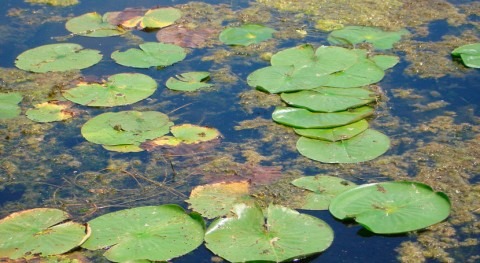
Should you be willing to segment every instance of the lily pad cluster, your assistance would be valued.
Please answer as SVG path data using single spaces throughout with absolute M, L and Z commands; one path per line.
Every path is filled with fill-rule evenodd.
M 328 163 L 353 163 L 366 161 L 376 158 L 388 150 L 390 143 L 388 137 L 377 131 L 368 128 L 368 124 L 364 119 L 374 113 L 374 109 L 369 105 L 377 99 L 375 93 L 364 86 L 379 82 L 384 76 L 384 70 L 393 67 L 398 61 L 398 57 L 394 56 L 380 55 L 369 57 L 364 49 L 351 50 L 346 48 L 333 46 L 321 46 L 316 50 L 310 45 L 303 45 L 283 50 L 273 55 L 271 59 L 271 66 L 259 69 L 251 73 L 247 79 L 249 85 L 258 89 L 271 93 L 280 93 L 281 98 L 288 106 L 277 107 L 271 116 L 273 120 L 284 125 L 295 128 L 295 132 L 302 136 L 297 143 L 297 149 L 303 155 L 311 159 Z
M 468 67 L 476 68 L 480 68 L 480 43 L 472 43 L 474 44 L 469 44 L 461 46 L 453 50 L 452 53 L 453 56 L 460 57 L 463 63 Z
M 385 31 L 381 29 L 376 27 L 358 26 L 348 26 L 331 32 L 328 37 L 328 41 L 333 45 L 355 45 L 360 43 L 365 42 L 372 44 L 374 48 L 380 50 L 391 49 L 396 42 L 400 41 L 403 35 L 409 34 L 408 30 L 404 29 L 392 32 Z

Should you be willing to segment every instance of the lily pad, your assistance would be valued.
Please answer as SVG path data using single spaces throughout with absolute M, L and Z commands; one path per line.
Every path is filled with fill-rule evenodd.
M 350 108 L 358 107 L 369 103 L 375 100 L 375 93 L 363 88 L 347 88 L 343 89 L 326 87 L 311 89 L 292 93 L 282 93 L 281 97 L 283 101 L 292 106 L 304 108 L 317 112 L 333 112 L 346 110 Z
M 209 72 L 189 72 L 181 74 L 169 78 L 166 83 L 167 88 L 174 90 L 183 91 L 195 91 L 199 89 L 204 88 L 210 87 L 213 85 L 205 83 L 209 78 L 210 74 Z
M 49 101 L 51 102 L 46 102 L 35 105 L 35 109 L 30 109 L 26 111 L 27 118 L 34 121 L 39 122 L 47 122 L 62 121 L 73 117 L 74 115 L 73 111 L 69 110 L 71 104 L 65 102 L 53 101 Z
M 148 97 L 154 93 L 157 87 L 156 81 L 152 78 L 146 75 L 137 73 L 122 73 L 110 76 L 106 82 L 102 83 L 79 83 L 75 88 L 63 91 L 63 96 L 67 99 L 71 101 L 82 105 L 100 107 L 98 106 L 109 107 L 132 104 Z
M 130 145 L 128 144 L 138 145 L 147 140 L 163 136 L 169 132 L 169 128 L 174 124 L 169 120 L 168 116 L 160 112 L 152 111 L 141 112 L 137 111 L 124 111 L 120 112 L 110 112 L 101 114 L 91 119 L 84 124 L 81 129 L 81 133 L 88 141 L 99 144 L 106 145 Z
M 332 215 L 341 220 L 351 218 L 355 219 L 357 222 L 372 232 L 380 234 L 391 234 L 412 231 L 424 228 L 442 221 L 448 217 L 451 207 L 448 197 L 443 192 L 435 192 L 430 186 L 416 182 L 391 182 L 377 183 L 362 185 L 350 190 L 344 192 L 335 197 L 330 204 L 330 211 Z
M 322 86 L 329 81 L 329 75 L 319 73 L 312 67 L 306 67 L 297 69 L 293 66 L 269 66 L 257 70 L 251 73 L 247 78 L 248 85 L 255 88 L 272 93 L 290 92 L 295 91 L 313 89 Z
M 90 229 L 83 224 L 68 221 L 70 217 L 66 212 L 57 209 L 45 208 L 35 208 L 37 209 L 26 210 L 14 213 L 0 220 L 0 256 L 12 259 L 29 258 L 36 256 L 45 256 L 61 254 L 81 245 L 90 235 Z
M 137 28 L 141 29 L 146 28 L 162 28 L 171 25 L 183 15 L 180 10 L 175 8 L 169 7 L 164 8 L 149 9 L 143 16 L 137 16 L 125 21 L 121 23 L 122 26 L 128 28 Z
M 81 45 L 69 43 L 62 43 L 60 44 L 50 44 L 30 49 L 20 54 L 16 59 L 15 64 L 18 68 L 29 71 L 41 73 L 57 71 L 59 72 L 77 69 L 83 69 L 92 66 L 97 63 L 102 59 L 102 56 L 98 50 L 84 49 Z
M 140 146 L 132 144 L 128 144 L 124 145 L 102 145 L 103 148 L 110 151 L 121 152 L 125 152 L 123 153 L 130 152 L 141 152 L 145 150 L 140 147 Z
M 337 177 L 321 175 L 315 176 L 307 176 L 296 179 L 290 183 L 296 186 L 308 190 L 303 203 L 299 208 L 309 210 L 327 210 L 329 206 L 332 199 L 339 194 L 345 191 L 356 187 L 355 183 Z
M 214 221 L 207 230 L 205 237 L 206 246 L 214 253 L 227 260 L 232 262 L 267 261 L 280 262 L 321 252 L 328 248 L 333 240 L 333 231 L 325 222 L 317 218 L 277 205 L 269 205 L 264 214 L 258 206 L 242 204 L 236 204 L 233 209 L 234 215 Z
M 370 58 L 378 67 L 379 67 L 384 70 L 386 70 L 395 66 L 400 60 L 401 59 L 397 56 L 387 55 L 376 55 Z
M 113 60 L 119 64 L 126 66 L 138 68 L 163 67 L 171 65 L 175 63 L 183 60 L 186 56 L 185 50 L 181 47 L 171 44 L 167 44 L 152 42 L 147 42 L 139 45 L 140 49 L 134 49 L 136 48 L 129 49 L 123 52 L 116 50 L 118 51 L 113 52 L 111 56 Z
M 476 68 L 480 68 L 480 43 L 473 43 L 475 44 L 470 44 L 464 45 L 455 49 L 452 51 L 452 55 L 456 56 L 460 56 L 464 64 L 468 67 Z
M 344 70 L 328 75 L 329 79 L 327 83 L 323 85 L 325 86 L 341 88 L 351 88 L 365 86 L 378 82 L 383 79 L 384 75 L 385 75 L 384 70 L 379 67 L 376 63 L 370 60 L 365 58 L 366 59 L 361 59 L 356 63 Z
M 0 119 L 10 119 L 15 117 L 19 115 L 21 110 L 19 106 L 18 105 L 21 101 L 23 96 L 19 93 L 0 93 Z
M 171 127 L 171 132 L 176 138 L 181 140 L 182 143 L 193 144 L 213 140 L 219 138 L 221 135 L 219 131 L 215 128 L 199 126 L 190 124 L 184 124 Z
M 370 126 L 366 120 L 362 119 L 362 120 L 349 124 L 342 126 L 332 128 L 318 129 L 299 129 L 297 128 L 293 130 L 299 135 L 310 138 L 314 139 L 330 141 L 334 142 L 336 141 L 345 140 L 353 137 L 365 131 Z
M 173 25 L 162 29 L 157 32 L 156 37 L 159 42 L 166 43 L 174 44 L 182 47 L 197 48 L 201 48 L 211 46 L 218 41 L 217 38 L 219 30 L 205 26 L 201 26 L 192 28 L 181 25 Z
M 160 206 L 153 206 L 139 207 L 110 213 L 96 218 L 88 222 L 92 230 L 91 236 L 81 247 L 91 250 L 95 250 L 108 248 L 104 255 L 108 260 L 116 262 L 122 262 L 138 260 L 165 261 L 186 254 L 198 247 L 203 241 L 205 231 L 203 219 L 196 214 L 187 214 L 180 206 L 174 205 L 164 205 Z
M 105 37 L 121 35 L 128 32 L 122 28 L 115 25 L 109 24 L 108 19 L 109 13 L 105 13 L 103 16 L 96 12 L 88 13 L 75 17 L 67 21 L 65 25 L 66 29 L 74 34 L 82 36 L 93 37 Z
M 307 158 L 326 163 L 355 163 L 367 161 L 374 159 L 386 152 L 390 146 L 390 141 L 387 136 L 373 129 L 368 129 L 358 135 L 349 139 L 340 141 L 332 142 L 302 137 L 298 140 L 296 146 L 298 151 Z
M 254 24 L 246 24 L 239 27 L 231 27 L 227 28 L 220 33 L 219 40 L 228 45 L 236 45 L 247 46 L 252 44 L 256 44 L 269 39 L 272 38 L 272 34 L 277 31 L 273 29 L 265 26 Z
M 69 6 L 78 4 L 80 2 L 77 0 L 27 0 L 24 2 L 39 4 L 45 4 L 55 6 Z
M 348 111 L 328 113 L 322 113 L 312 112 L 305 109 L 288 107 L 277 107 L 272 115 L 273 120 L 279 123 L 297 128 L 331 128 L 346 125 L 358 121 L 372 114 L 373 114 L 373 108 L 365 106 Z
M 380 50 L 391 49 L 396 42 L 400 41 L 403 35 L 409 34 L 408 30 L 403 29 L 398 31 L 392 32 L 386 32 L 379 28 L 374 27 L 356 26 L 348 26 L 341 29 L 337 30 L 331 32 L 328 37 L 328 41 L 333 45 L 355 45 L 363 42 L 367 42 L 372 44 L 375 48 Z
M 239 182 L 226 182 L 204 185 L 198 186 L 193 189 L 188 200 L 185 201 L 190 204 L 189 208 L 200 213 L 204 217 L 211 219 L 227 215 L 231 210 L 234 204 L 241 203 L 249 199 L 249 183 L 246 181 L 241 181 Z

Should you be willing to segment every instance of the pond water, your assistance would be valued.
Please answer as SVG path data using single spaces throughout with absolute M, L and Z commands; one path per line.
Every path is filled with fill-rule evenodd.
M 262 205 L 273 203 L 292 207 L 303 193 L 289 184 L 296 177 L 323 174 L 341 177 L 359 184 L 398 180 L 411 180 L 425 183 L 448 195 L 452 203 L 452 214 L 446 221 L 422 231 L 398 235 L 376 235 L 351 222 L 347 223 L 336 220 L 328 211 L 298 210 L 324 220 L 334 229 L 334 243 L 324 252 L 300 262 L 479 262 L 478 242 L 480 237 L 480 128 L 480 70 L 466 67 L 457 59 L 450 57 L 450 51 L 459 46 L 480 41 L 480 3 L 476 1 L 360 1 L 356 4 L 346 4 L 341 1 L 250 1 L 242 0 L 193 2 L 187 1 L 120 0 L 110 1 L 81 0 L 77 5 L 59 7 L 14 0 L 3 0 L 0 16 L 0 92 L 20 92 L 24 97 L 21 103 L 22 114 L 14 119 L 0 120 L 0 218 L 21 210 L 40 207 L 60 208 L 70 213 L 76 221 L 83 222 L 115 210 L 149 205 L 178 204 L 187 209 L 186 200 L 194 186 L 220 181 L 251 180 L 254 194 Z M 355 164 L 326 164 L 310 160 L 300 155 L 295 146 L 298 136 L 289 128 L 274 123 L 270 118 L 274 108 L 283 104 L 277 96 L 254 90 L 245 81 L 251 72 L 270 65 L 266 57 L 281 50 L 307 43 L 316 47 L 329 44 L 327 40 L 328 33 L 315 27 L 320 19 L 349 24 L 382 27 L 389 30 L 407 29 L 411 32 L 392 48 L 382 53 L 398 55 L 401 62 L 387 71 L 383 80 L 372 87 L 380 96 L 369 124 L 391 138 L 391 148 L 383 155 L 371 161 Z M 156 41 L 156 31 L 134 31 L 119 37 L 91 38 L 69 34 L 64 25 L 68 19 L 89 12 L 103 13 L 131 8 L 151 8 L 158 6 L 173 6 L 183 11 L 182 24 L 216 29 L 248 23 L 264 24 L 277 30 L 273 39 L 247 47 L 233 47 L 222 44 L 215 37 L 205 47 L 189 48 L 186 59 L 166 68 L 135 69 L 118 65 L 109 56 L 114 50 L 124 50 L 148 41 Z M 188 123 L 217 128 L 223 136 L 220 141 L 193 148 L 152 150 L 136 153 L 113 152 L 85 140 L 79 130 L 87 120 L 102 113 L 124 110 L 153 110 L 165 113 L 177 124 Z M 125 72 L 149 74 L 158 84 L 158 90 L 147 99 L 131 105 L 108 108 L 92 108 L 75 104 L 75 117 L 64 122 L 36 123 L 26 118 L 25 111 L 34 105 L 49 100 L 63 100 L 61 93 L 79 79 L 102 80 L 111 75 Z M 104 56 L 99 64 L 82 70 L 63 73 L 30 73 L 15 68 L 15 58 L 26 50 L 43 45 L 63 42 L 76 43 L 88 48 L 100 50 Z M 169 77 L 189 71 L 207 71 L 211 73 L 211 88 L 191 93 L 177 92 L 167 89 L 164 84 Z M 203 245 L 193 252 L 171 261 L 176 262 L 211 262 L 220 260 Z M 97 262 L 104 260 L 99 252 L 80 251 L 85 261 Z M 371 46 L 361 44 L 355 48 L 365 48 L 375 53 Z

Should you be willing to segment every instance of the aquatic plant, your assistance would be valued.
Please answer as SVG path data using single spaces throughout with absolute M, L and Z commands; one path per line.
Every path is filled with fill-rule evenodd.
M 150 28 L 161 28 L 166 27 L 175 23 L 175 21 L 181 18 L 182 14 L 180 10 L 175 8 L 169 7 L 162 8 L 156 8 L 150 9 L 145 11 L 141 9 L 127 9 L 123 11 L 117 12 L 109 12 L 107 20 L 111 23 L 117 26 L 121 26 L 125 28 L 135 28 L 139 29 Z
M 408 232 L 424 228 L 442 221 L 447 218 L 450 213 L 451 206 L 448 198 L 443 192 L 435 192 L 430 186 L 416 182 L 401 181 L 399 182 L 388 182 L 368 184 L 362 185 L 339 194 L 331 201 L 329 209 L 332 215 L 341 220 L 352 218 L 357 222 L 372 232 L 380 234 L 388 234 Z
M 328 41 L 333 45 L 355 45 L 363 42 L 367 42 L 373 45 L 373 47 L 380 50 L 391 49 L 395 43 L 399 41 L 403 35 L 409 34 L 408 30 L 404 29 L 392 32 L 383 31 L 382 29 L 374 27 L 358 26 L 348 26 L 331 32 L 328 37 Z
M 19 93 L 0 93 L 0 119 L 10 119 L 15 117 L 19 115 L 21 111 L 20 107 L 18 105 L 22 100 L 22 95 Z
M 100 83 L 96 82 L 91 83 L 85 82 L 80 82 L 73 88 L 65 90 L 61 93 L 65 98 L 71 101 L 82 105 L 98 107 L 109 107 L 132 104 L 148 97 L 154 93 L 157 87 L 156 81 L 152 78 L 150 76 L 138 73 L 122 73 L 110 76 L 107 80 Z
M 124 66 L 139 68 L 161 67 L 165 67 L 173 64 L 177 62 L 181 61 L 186 57 L 186 53 L 184 49 L 176 45 L 171 44 L 167 44 L 152 42 L 147 42 L 139 45 L 140 49 L 132 48 L 125 51 L 115 51 L 111 54 L 111 58 L 117 63 Z
M 185 91 L 189 92 L 204 88 L 211 87 L 211 84 L 206 83 L 210 76 L 210 72 L 187 72 L 185 73 L 179 74 L 169 78 L 166 83 L 167 88 L 174 90 L 181 91 Z
M 74 117 L 74 113 L 71 109 L 70 111 L 71 103 L 66 102 L 54 101 L 45 102 L 38 104 L 34 105 L 34 108 L 26 110 L 26 116 L 31 120 L 38 122 L 47 122 L 62 121 Z
M 15 66 L 23 70 L 41 73 L 56 71 L 61 72 L 76 69 L 82 69 L 87 68 L 96 64 L 102 59 L 102 56 L 98 50 L 84 49 L 81 45 L 70 43 L 62 43 L 58 44 L 50 44 L 41 46 L 25 51 L 16 57 Z
M 460 56 L 460 59 L 461 57 L 463 63 L 468 67 L 476 68 L 480 68 L 480 43 L 476 43 L 472 44 L 469 44 L 461 46 L 453 50 L 452 53 L 453 56 Z
M 225 29 L 220 33 L 219 38 L 220 41 L 228 45 L 236 45 L 247 46 L 252 44 L 256 44 L 269 39 L 272 38 L 272 34 L 276 31 L 273 29 L 262 25 L 252 24 L 246 24 L 239 27 L 229 27 Z
M 109 13 L 104 14 L 103 16 L 95 12 L 91 12 L 73 18 L 67 21 L 65 25 L 66 29 L 72 33 L 76 35 L 91 37 L 105 37 L 121 35 L 126 33 L 127 31 L 124 29 L 115 25 L 110 24 L 107 19 L 108 19 Z
M 369 126 L 368 122 L 363 118 L 362 120 L 345 125 L 331 128 L 312 128 L 308 129 L 296 128 L 294 129 L 295 133 L 304 137 L 315 139 L 336 142 L 334 141 L 339 141 L 349 139 L 361 133 L 366 130 Z
M 36 209 L 25 210 L 14 213 L 0 220 L 0 235 L 2 238 L 0 241 L 0 258 L 18 259 L 22 258 L 27 259 L 41 256 L 45 256 L 61 254 L 69 251 L 81 245 L 90 235 L 90 230 L 89 226 L 83 224 L 70 221 L 70 215 L 67 213 L 58 209 L 48 208 L 34 208 Z

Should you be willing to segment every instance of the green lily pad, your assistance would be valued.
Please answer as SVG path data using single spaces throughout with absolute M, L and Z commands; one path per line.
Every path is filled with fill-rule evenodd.
M 241 181 L 239 182 L 226 182 L 204 185 L 195 187 L 191 192 L 189 199 L 185 201 L 190 204 L 189 208 L 200 213 L 204 217 L 211 219 L 227 215 L 231 210 L 234 204 L 241 203 L 249 199 L 249 183 L 246 181 Z
M 213 128 L 200 126 L 189 124 L 184 124 L 171 127 L 171 132 L 177 139 L 181 140 L 182 143 L 191 144 L 209 141 L 219 138 L 221 135 L 217 129 Z
M 186 53 L 184 49 L 176 45 L 170 44 L 166 44 L 154 42 L 147 42 L 139 45 L 140 49 L 134 49 L 136 48 L 129 49 L 123 52 L 117 51 L 113 52 L 111 56 L 115 62 L 124 66 L 139 68 L 161 67 L 165 67 L 173 64 L 177 62 L 181 61 L 186 57 Z
M 332 128 L 318 129 L 301 129 L 295 128 L 294 131 L 299 135 L 310 138 L 314 139 L 330 141 L 334 142 L 336 141 L 345 140 L 353 137 L 365 131 L 370 126 L 366 120 L 362 119 L 362 120 L 349 124 L 342 126 Z
M 198 247 L 203 241 L 205 231 L 203 219 L 199 216 L 195 214 L 187 214 L 180 206 L 174 205 L 164 205 L 160 206 L 150 206 L 133 208 L 110 213 L 96 218 L 88 222 L 92 230 L 91 236 L 81 247 L 91 250 L 95 250 L 108 248 L 104 255 L 108 260 L 116 262 L 122 262 L 138 260 L 165 261 L 188 253 Z
M 59 72 L 77 69 L 83 69 L 92 66 L 97 63 L 102 59 L 102 56 L 98 50 L 84 49 L 81 45 L 69 43 L 62 43 L 60 44 L 50 44 L 30 49 L 20 54 L 15 61 L 15 65 L 20 69 L 40 73 L 51 72 L 55 71 Z
M 292 66 L 269 66 L 257 70 L 251 73 L 247 78 L 247 83 L 252 87 L 272 93 L 290 92 L 295 91 L 313 89 L 321 86 L 329 81 L 329 75 L 319 73 L 312 67 L 307 67 L 296 69 Z
M 475 44 L 470 44 L 464 45 L 455 49 L 452 51 L 452 55 L 456 56 L 460 56 L 464 64 L 468 67 L 476 68 L 480 68 L 480 43 L 473 43 Z
M 387 55 L 376 55 L 370 58 L 377 66 L 383 70 L 386 70 L 395 66 L 400 60 L 401 59 L 397 56 Z
M 211 224 L 207 230 L 205 237 L 206 246 L 214 253 L 227 260 L 233 262 L 262 261 L 267 261 L 280 262 L 321 252 L 328 248 L 331 244 L 333 240 L 333 231 L 325 222 L 317 218 L 277 205 L 270 205 L 266 210 L 264 215 L 258 206 L 251 206 L 243 204 L 236 204 L 233 209 L 235 215 L 218 219 Z
M 128 144 L 124 145 L 102 145 L 103 148 L 110 151 L 121 152 L 125 152 L 123 153 L 130 152 L 140 152 L 145 151 L 139 145 L 131 144 Z
M 67 21 L 65 26 L 67 30 L 77 35 L 91 37 L 104 37 L 115 36 L 123 34 L 128 32 L 122 28 L 112 24 L 108 23 L 108 19 L 109 13 L 105 13 L 103 16 L 96 12 L 88 13 L 75 17 Z
M 375 93 L 363 88 L 344 88 L 344 89 L 325 87 L 291 93 L 282 93 L 281 97 L 283 101 L 292 106 L 305 108 L 311 111 L 320 112 L 333 112 L 346 110 L 350 108 L 358 107 L 369 103 L 376 100 Z
M 341 178 L 330 176 L 319 175 L 317 176 L 307 176 L 296 179 L 290 183 L 294 185 L 301 188 L 306 189 L 309 191 L 306 195 L 303 204 L 298 208 L 309 210 L 327 210 L 329 206 L 332 199 L 339 194 L 345 191 L 356 187 L 356 184 L 347 180 Z
M 383 79 L 384 75 L 384 70 L 379 67 L 376 63 L 370 60 L 365 58 L 366 59 L 361 59 L 350 67 L 344 70 L 328 75 L 329 79 L 327 83 L 323 85 L 325 86 L 341 88 L 351 88 L 365 86 L 378 82 Z
M 186 72 L 188 73 L 183 73 L 174 77 L 169 78 L 166 83 L 167 88 L 174 90 L 183 91 L 195 91 L 199 89 L 204 88 L 210 87 L 213 85 L 205 83 L 209 78 L 210 74 L 209 72 Z
M 174 124 L 169 120 L 168 116 L 160 112 L 152 111 L 141 112 L 137 111 L 124 111 L 120 112 L 110 112 L 101 114 L 91 119 L 84 124 L 81 129 L 81 133 L 88 141 L 99 144 L 106 145 L 130 145 L 128 144 L 138 145 L 147 140 L 163 136 L 169 132 L 169 128 Z
M 110 76 L 106 82 L 102 83 L 79 83 L 75 88 L 63 91 L 63 96 L 67 99 L 71 101 L 82 105 L 100 107 L 98 106 L 109 107 L 132 104 L 148 97 L 154 93 L 157 87 L 156 81 L 152 78 L 146 75 L 137 73 L 122 73 Z
M 65 212 L 57 209 L 45 208 L 35 208 L 37 209 L 26 210 L 14 213 L 0 220 L 0 257 L 13 259 L 26 258 L 31 258 L 35 256 L 45 256 L 61 254 L 81 245 L 90 235 L 90 229 L 83 224 L 67 221 L 71 217 Z
M 302 137 L 297 141 L 297 149 L 301 154 L 310 159 L 326 163 L 355 163 L 367 161 L 374 159 L 383 154 L 390 148 L 390 141 L 387 136 L 373 129 L 368 129 L 358 135 L 349 139 L 340 141 L 332 142 Z
M 174 8 L 168 7 L 166 8 L 161 8 L 151 9 L 146 12 L 143 16 L 138 16 L 122 22 L 122 26 L 129 28 L 134 28 L 136 27 L 140 29 L 147 28 L 162 28 L 171 25 L 182 16 L 181 10 Z
M 227 28 L 221 32 L 219 37 L 220 41 L 228 45 L 236 45 L 247 46 L 252 44 L 256 44 L 269 39 L 272 38 L 272 34 L 276 31 L 274 29 L 260 25 L 254 24 L 246 24 L 239 27 L 231 27 Z
M 332 215 L 341 220 L 349 218 L 353 218 L 360 224 L 372 232 L 380 234 L 391 234 L 412 231 L 424 228 L 442 221 L 448 217 L 451 207 L 448 197 L 443 192 L 435 192 L 430 186 L 416 182 L 405 182 L 391 182 L 377 183 L 362 185 L 344 192 L 335 197 L 332 201 L 329 208 Z
M 69 103 L 62 102 L 56 101 L 47 102 L 36 104 L 34 109 L 30 109 L 26 111 L 27 118 L 34 121 L 39 122 L 49 122 L 60 121 L 68 119 L 73 117 L 73 112 L 69 110 L 70 106 Z
M 375 48 L 380 50 L 391 49 L 396 42 L 400 41 L 403 35 L 409 34 L 408 30 L 403 29 L 398 31 L 392 32 L 386 32 L 379 28 L 372 27 L 358 26 L 348 26 L 341 29 L 337 30 L 331 32 L 328 37 L 328 41 L 333 45 L 355 45 L 363 42 L 367 42 L 372 44 Z
M 21 110 L 19 106 L 18 105 L 21 101 L 23 96 L 19 93 L 0 93 L 0 119 L 10 119 L 15 117 L 19 115 Z
M 328 128 L 342 126 L 358 121 L 372 114 L 373 114 L 373 108 L 365 106 L 358 108 L 356 108 L 350 111 L 346 111 L 329 113 L 322 113 L 312 112 L 305 109 L 288 107 L 277 107 L 272 115 L 273 120 L 279 123 L 297 128 Z

